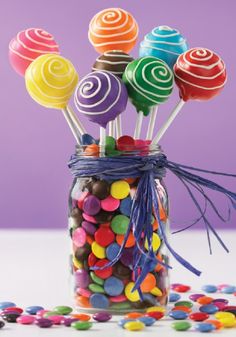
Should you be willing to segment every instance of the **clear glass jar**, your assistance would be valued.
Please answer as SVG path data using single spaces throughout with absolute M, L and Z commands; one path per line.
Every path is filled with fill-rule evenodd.
M 90 176 L 83 178 L 75 178 L 70 191 L 69 202 L 69 229 L 71 244 L 70 262 L 71 267 L 73 294 L 75 298 L 76 307 L 90 312 L 94 311 L 105 310 L 115 313 L 122 313 L 132 311 L 142 311 L 151 306 L 159 305 L 164 306 L 168 303 L 169 281 L 168 268 L 164 265 L 168 263 L 168 254 L 160 233 L 158 221 L 152 213 L 153 246 L 156 255 L 161 263 L 155 264 L 142 283 L 141 288 L 143 299 L 141 300 L 137 290 L 133 292 L 134 278 L 132 267 L 135 239 L 131 232 L 120 259 L 112 266 L 103 269 L 91 270 L 91 267 L 97 266 L 102 267 L 114 259 L 123 241 L 128 226 L 132 203 L 140 178 L 129 178 L 114 180 Z M 166 236 L 169 232 L 169 223 L 168 219 L 169 211 L 167 189 L 162 179 L 155 179 L 157 190 L 158 188 L 160 216 Z M 146 149 L 137 153 L 145 156 L 152 155 L 161 151 L 159 147 L 155 147 L 152 151 Z M 88 155 L 82 147 L 77 147 L 77 155 L 81 157 Z M 138 156 L 136 151 L 123 151 L 121 155 Z M 89 155 L 97 158 L 99 154 L 89 151 Z

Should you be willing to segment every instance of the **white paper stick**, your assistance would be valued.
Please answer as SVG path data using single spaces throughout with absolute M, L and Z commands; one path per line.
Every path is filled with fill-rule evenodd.
M 113 120 L 108 123 L 109 131 L 109 136 L 113 137 L 114 139 L 115 137 L 115 121 Z
M 80 141 L 80 136 L 77 131 L 70 117 L 70 115 L 68 111 L 68 107 L 67 107 L 63 109 L 62 108 L 62 112 L 72 132 L 72 133 L 74 136 L 76 140 L 77 144 L 78 144 L 82 143 Z
M 136 121 L 136 124 L 134 134 L 134 139 L 139 139 L 140 137 L 142 125 L 143 117 L 143 112 L 141 111 L 139 111 L 138 114 Z
M 154 128 L 155 127 L 155 123 L 158 109 L 158 106 L 154 106 L 156 107 L 153 107 L 150 113 L 148 128 L 146 138 L 146 140 L 152 140 Z
M 100 127 L 100 143 L 99 141 L 100 149 L 100 156 L 103 157 L 105 156 L 105 152 L 106 138 L 106 129 L 102 127 Z
M 80 121 L 79 120 L 72 108 L 69 106 L 68 105 L 67 109 L 70 117 L 75 126 L 78 130 L 79 134 L 80 132 L 80 136 L 81 136 L 86 133 L 87 133 L 84 127 Z
M 186 102 L 181 99 L 178 104 L 177 104 L 175 108 L 170 115 L 167 120 L 158 132 L 157 134 L 154 138 L 152 142 L 153 145 L 158 143 L 167 130 L 174 120 L 185 103 Z
M 122 127 L 121 114 L 119 114 L 115 120 L 116 130 L 116 135 L 117 139 L 121 137 L 122 135 Z

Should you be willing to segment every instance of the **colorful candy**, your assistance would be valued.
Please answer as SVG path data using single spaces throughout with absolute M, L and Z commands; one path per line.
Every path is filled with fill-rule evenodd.
M 172 328 L 177 331 L 186 331 L 190 329 L 191 327 L 191 323 L 187 321 L 183 321 L 179 322 L 175 322 L 171 324 Z
M 38 327 L 43 328 L 50 328 L 53 324 L 53 323 L 50 319 L 44 318 L 39 318 L 35 320 L 35 323 Z
M 87 321 L 76 321 L 72 323 L 71 322 L 71 327 L 75 329 L 76 330 L 87 330 L 91 328 L 92 327 L 92 323 Z
M 213 324 L 209 323 L 199 323 L 195 325 L 195 329 L 200 332 L 210 332 L 214 330 L 215 330 L 215 326 Z
M 102 312 L 95 313 L 92 317 L 93 317 L 93 319 L 99 322 L 106 322 L 110 320 L 111 320 L 112 316 L 110 313 L 102 311 Z
M 145 328 L 145 324 L 143 322 L 139 321 L 128 321 L 130 322 L 127 322 L 124 324 L 124 328 L 130 331 L 139 331 L 144 329 Z

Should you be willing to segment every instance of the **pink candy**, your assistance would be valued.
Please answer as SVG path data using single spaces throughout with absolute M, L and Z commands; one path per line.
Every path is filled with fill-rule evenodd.
M 22 315 L 18 317 L 16 321 L 18 322 L 16 323 L 25 324 L 23 325 L 33 324 L 35 320 L 35 317 L 30 315 Z
M 72 240 L 75 245 L 75 246 L 79 247 L 83 247 L 86 242 L 86 234 L 85 230 L 81 227 L 77 228 L 73 233 Z
M 82 288 L 77 288 L 77 293 L 81 294 L 80 295 L 85 297 L 88 298 L 92 295 L 92 292 L 90 290 Z
M 114 211 L 118 208 L 120 204 L 120 200 L 113 198 L 111 195 L 109 196 L 105 199 L 101 200 L 101 206 L 103 210 L 108 211 Z
M 64 319 L 64 316 L 60 315 L 57 315 L 53 316 L 49 316 L 48 319 L 56 325 L 60 325 Z
M 110 297 L 110 301 L 116 303 L 123 302 L 127 300 L 126 296 L 124 295 L 117 295 L 119 296 L 114 296 Z

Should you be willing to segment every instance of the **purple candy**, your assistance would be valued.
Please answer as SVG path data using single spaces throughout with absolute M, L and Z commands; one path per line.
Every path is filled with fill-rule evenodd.
M 195 302 L 201 297 L 206 296 L 203 294 L 191 294 L 189 297 L 189 299 Z
M 212 301 L 212 305 L 213 304 L 220 310 L 223 310 L 226 306 L 226 304 L 222 302 L 214 302 L 214 304 Z
M 104 322 L 109 321 L 112 317 L 112 315 L 107 312 L 97 312 L 99 313 L 95 313 L 93 316 L 93 319 L 99 322 Z
M 62 325 L 63 323 L 66 327 L 70 327 L 72 323 L 79 320 L 80 319 L 74 318 L 66 318 L 62 321 Z
M 75 95 L 75 104 L 78 110 L 89 118 L 89 120 L 100 125 L 105 128 L 108 122 L 115 119 L 116 117 L 126 109 L 128 98 L 127 90 L 123 82 L 116 76 L 110 73 L 101 71 L 95 71 L 89 74 L 81 80 L 76 90 Z
M 133 262 L 133 248 L 128 248 L 124 249 L 122 254 L 120 260 L 124 266 L 131 267 Z
M 88 272 L 84 269 L 79 269 L 74 273 L 75 277 L 76 285 L 81 288 L 87 288 L 87 287 L 89 284 L 89 276 Z
M 219 299 L 214 299 L 212 302 L 214 305 L 217 301 L 217 303 L 220 302 L 225 303 L 223 304 L 227 304 L 230 302 L 226 299 L 222 298 L 217 298 Z
M 83 205 L 83 209 L 85 213 L 92 216 L 98 214 L 101 208 L 101 203 L 99 199 L 96 196 L 92 195 L 88 195 L 84 200 Z
M 85 230 L 87 234 L 91 235 L 95 235 L 94 234 L 97 229 L 95 225 L 90 222 L 86 221 L 83 221 L 82 224 L 83 229 Z
M 35 320 L 35 324 L 42 328 L 48 328 L 52 326 L 53 324 L 54 323 L 50 320 L 46 318 L 40 318 Z

